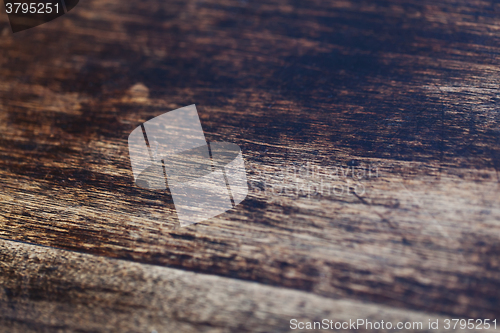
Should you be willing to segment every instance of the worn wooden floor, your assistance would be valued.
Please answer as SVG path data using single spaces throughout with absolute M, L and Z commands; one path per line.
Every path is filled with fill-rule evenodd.
M 286 332 L 291 318 L 344 320 L 357 317 L 399 321 L 442 318 L 500 318 L 500 114 L 498 110 L 500 73 L 500 4 L 494 1 L 465 0 L 287 1 L 205 0 L 159 1 L 82 0 L 70 13 L 48 24 L 13 35 L 3 8 L 0 19 L 0 259 L 0 332 L 87 332 Z M 208 221 L 181 229 L 170 196 L 166 192 L 140 189 L 134 185 L 126 143 L 129 133 L 143 122 L 164 112 L 195 103 L 208 141 L 231 141 L 241 146 L 248 171 L 250 193 L 246 200 L 234 209 Z

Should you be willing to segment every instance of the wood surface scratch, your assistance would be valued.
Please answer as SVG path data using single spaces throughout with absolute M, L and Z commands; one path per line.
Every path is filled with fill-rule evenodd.
M 272 0 L 264 3 L 232 0 L 145 1 L 87 0 L 63 17 L 42 26 L 13 35 L 2 33 L 9 27 L 4 11 L 0 17 L 0 238 L 101 256 L 132 261 L 115 265 L 153 264 L 183 274 L 205 273 L 244 287 L 255 281 L 286 295 L 282 288 L 299 297 L 370 304 L 461 318 L 494 318 L 500 314 L 500 115 L 498 111 L 500 72 L 500 4 L 495 1 L 435 0 L 319 1 Z M 135 127 L 159 114 L 196 103 L 207 140 L 234 142 L 242 148 L 248 172 L 250 194 L 242 204 L 220 216 L 194 226 L 179 228 L 171 196 L 164 192 L 145 190 L 134 186 L 126 138 Z M 14 278 L 0 280 L 14 291 L 23 273 L 16 269 L 15 251 L 28 251 L 28 246 L 1 244 L 1 271 L 16 272 Z M 10 302 L 24 302 L 22 291 L 1 295 Z M 26 277 L 35 276 L 38 263 L 27 264 Z M 199 327 L 189 321 L 177 331 L 192 331 Z M 49 303 L 51 295 L 42 291 L 38 297 Z M 121 309 L 110 309 L 118 320 Z M 49 278 L 47 288 L 60 282 Z M 49 259 L 40 253 L 40 262 Z M 353 173 L 366 172 L 362 178 Z

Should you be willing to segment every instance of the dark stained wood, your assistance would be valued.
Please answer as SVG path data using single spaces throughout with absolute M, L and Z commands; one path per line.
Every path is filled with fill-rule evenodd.
M 0 16 L 0 238 L 144 263 L 308 292 L 308 297 L 337 298 L 459 317 L 490 318 L 500 315 L 500 207 L 499 186 L 500 150 L 500 117 L 498 111 L 500 4 L 493 1 L 426 0 L 358 1 L 160 1 L 104 1 L 86 0 L 61 19 L 12 36 L 5 15 Z M 196 103 L 208 141 L 231 141 L 241 146 L 249 173 L 250 195 L 240 206 L 216 218 L 187 228 L 179 228 L 171 198 L 166 192 L 145 190 L 134 186 L 127 148 L 127 135 L 143 122 L 166 111 Z M 374 173 L 358 181 L 347 172 L 369 169 Z M 277 192 L 283 184 L 298 186 L 299 194 Z M 293 169 L 301 171 L 292 179 L 280 179 L 280 172 Z M 327 185 L 345 189 L 342 195 L 321 191 Z M 347 175 L 331 178 L 334 168 Z M 364 192 L 352 193 L 358 184 L 364 185 Z M 8 246 L 2 247 L 2 254 L 9 258 Z M 308 196 L 307 185 L 317 190 Z M 14 269 L 6 258 L 2 264 Z
M 58 331 L 103 332 L 289 332 L 291 318 L 320 322 L 325 318 L 341 322 L 352 320 L 353 315 L 373 322 L 383 320 L 392 322 L 405 321 L 428 323 L 429 314 L 343 299 L 335 300 L 302 292 L 266 286 L 239 280 L 135 263 L 6 241 L 0 241 L 1 252 L 0 281 L 3 287 L 0 291 L 0 309 L 2 313 L 0 320 L 3 330 L 10 332 L 53 332 Z M 431 319 L 443 321 L 446 317 L 433 314 Z

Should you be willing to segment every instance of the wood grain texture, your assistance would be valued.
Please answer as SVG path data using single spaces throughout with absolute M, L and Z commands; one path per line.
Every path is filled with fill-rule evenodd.
M 57 21 L 11 36 L 5 16 L 1 16 L 0 65 L 0 236 L 8 239 L 300 290 L 326 298 L 346 298 L 389 306 L 463 317 L 492 318 L 500 314 L 500 207 L 498 171 L 500 167 L 500 117 L 498 111 L 500 5 L 493 1 L 381 1 L 271 1 L 264 3 L 241 1 L 142 1 L 88 0 Z M 241 146 L 249 173 L 250 195 L 241 205 L 221 216 L 187 228 L 179 228 L 169 193 L 135 188 L 127 152 L 127 135 L 143 122 L 166 111 L 196 103 L 208 141 L 231 141 Z M 373 174 L 357 180 L 348 170 L 359 172 L 371 167 Z M 295 168 L 297 172 L 291 177 L 279 173 Z M 281 193 L 284 184 L 296 191 Z M 344 193 L 322 190 L 334 187 Z M 362 184 L 365 191 L 353 193 Z
M 343 322 L 360 318 L 373 322 L 387 321 L 398 322 L 421 322 L 427 325 L 429 319 L 443 321 L 445 317 L 433 314 L 422 313 L 350 300 L 334 300 L 302 292 L 260 285 L 255 283 L 155 266 L 147 265 L 0 240 L 0 282 L 3 287 L 0 297 L 0 322 L 4 330 L 10 332 L 180 332 L 289 332 L 291 319 L 320 322 L 325 319 Z

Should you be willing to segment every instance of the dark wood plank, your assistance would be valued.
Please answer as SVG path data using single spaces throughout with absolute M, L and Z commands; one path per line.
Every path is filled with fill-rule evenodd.
M 494 317 L 499 315 L 500 288 L 499 259 L 500 218 L 499 199 L 500 135 L 497 103 L 500 5 L 493 1 L 272 1 L 265 4 L 242 1 L 90 1 L 85 1 L 63 18 L 35 29 L 10 36 L 5 16 L 1 16 L 0 81 L 0 236 L 8 239 L 263 283 L 305 291 L 329 298 L 345 297 L 387 305 L 465 317 Z M 235 142 L 242 147 L 249 171 L 251 194 L 239 207 L 217 218 L 186 228 L 178 228 L 171 198 L 166 193 L 137 189 L 133 184 L 127 148 L 127 135 L 141 123 L 164 112 L 193 103 L 197 104 L 207 139 Z M 326 183 L 349 189 L 361 182 L 366 193 L 319 193 L 279 194 L 279 172 L 292 167 L 315 171 L 285 182 L 292 185 L 318 187 Z M 329 178 L 335 167 L 359 170 L 371 166 L 374 176 L 358 180 L 348 176 Z
M 2 240 L 0 244 L 0 283 L 3 287 L 0 291 L 0 330 L 11 332 L 239 332 L 290 332 L 290 319 L 295 319 L 306 322 L 320 322 L 325 319 L 341 322 L 352 320 L 353 316 L 376 322 L 417 322 L 427 326 L 429 319 L 443 321 L 445 317 L 436 314 L 422 313 L 351 300 L 334 300 L 302 292 L 273 287 L 232 279 L 155 266 L 141 264 Z

